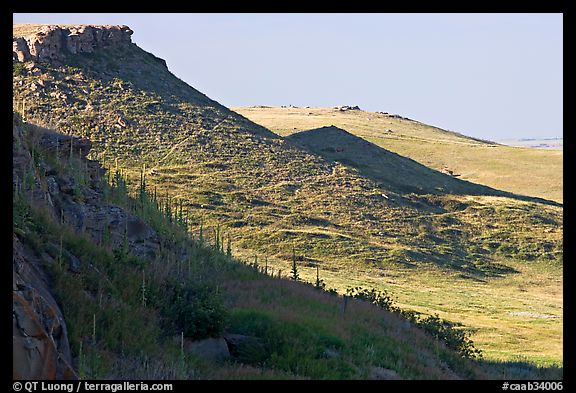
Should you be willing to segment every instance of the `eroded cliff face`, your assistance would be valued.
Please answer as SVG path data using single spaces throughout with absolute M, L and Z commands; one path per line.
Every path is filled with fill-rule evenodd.
M 131 254 L 145 259 L 154 258 L 160 250 L 160 240 L 156 231 L 140 219 L 122 208 L 107 202 L 104 196 L 101 178 L 105 172 L 99 163 L 85 158 L 91 147 L 89 140 L 63 135 L 43 128 L 21 123 L 19 116 L 15 114 L 13 133 L 13 187 L 16 198 L 24 199 L 27 205 L 44 210 L 54 220 L 70 227 L 76 232 L 85 234 L 99 245 L 105 236 L 113 250 L 126 244 Z M 48 251 L 40 253 L 23 240 L 26 236 L 22 229 L 15 226 L 13 238 L 13 379 L 76 379 L 77 375 L 74 368 L 75 361 L 71 355 L 65 318 L 52 289 L 52 283 L 49 272 L 51 265 L 60 264 L 73 273 L 79 273 L 91 264 L 91 260 L 84 260 L 57 244 L 47 244 L 44 238 L 35 239 L 43 244 Z M 74 155 L 87 175 L 81 185 L 66 165 L 54 165 L 54 162 L 66 162 Z
M 23 246 L 17 236 L 13 236 L 13 379 L 77 379 L 76 373 L 73 368 L 66 325 L 63 315 L 49 288 L 49 280 L 44 270 L 44 265 L 47 261 L 35 256 Z
M 133 32 L 129 27 L 123 25 L 119 26 L 107 25 L 76 25 L 72 26 L 50 25 L 44 25 L 25 30 L 21 33 L 13 32 L 13 61 L 23 62 L 32 60 L 39 61 L 63 61 L 68 54 L 90 53 L 99 48 L 120 48 L 131 44 L 131 36 Z

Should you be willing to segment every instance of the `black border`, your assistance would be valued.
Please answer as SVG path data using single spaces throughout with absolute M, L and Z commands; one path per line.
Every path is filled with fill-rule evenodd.
M 271 12 L 304 13 L 309 12 L 359 13 L 364 12 L 408 13 L 521 13 L 558 13 L 565 12 L 569 6 L 571 0 L 554 0 L 540 1 L 518 0 L 485 0 L 481 1 L 435 0 L 386 1 L 340 2 L 329 0 L 311 2 L 307 1 L 263 1 L 253 0 L 242 2 L 178 2 L 141 2 L 136 5 L 125 2 L 115 2 L 111 8 L 110 3 L 94 3 L 39 2 L 35 4 L 24 2 L 10 4 L 12 12 L 61 13 L 81 12 L 140 13 L 180 13 L 208 12 L 213 13 L 232 12 L 236 13 Z
M 570 54 L 574 51 L 574 27 L 570 5 L 576 4 L 570 0 L 548 0 L 544 2 L 533 2 L 518 0 L 495 1 L 489 0 L 473 3 L 462 1 L 455 2 L 414 0 L 410 1 L 398 1 L 392 2 L 341 3 L 337 5 L 334 1 L 311 4 L 300 2 L 296 3 L 282 2 L 236 2 L 227 7 L 226 12 L 278 12 L 269 8 L 280 6 L 284 8 L 281 12 L 342 12 L 439 13 L 449 12 L 482 13 L 531 13 L 535 12 L 564 14 L 564 52 Z M 478 388 L 484 391 L 502 391 L 502 380 L 444 381 L 426 381 L 147 381 L 151 383 L 171 382 L 175 392 L 205 387 L 266 390 L 286 384 L 293 387 L 304 387 L 314 389 L 337 389 L 354 387 L 383 389 L 436 389 L 461 392 L 465 389 Z M 6 48 L 9 44 L 9 26 L 14 12 L 69 12 L 73 9 L 77 12 L 134 12 L 135 8 L 126 3 L 116 3 L 114 7 L 101 6 L 102 10 L 78 10 L 83 6 L 90 7 L 94 4 L 68 4 L 61 2 L 46 2 L 35 4 L 22 2 L 18 4 L 11 3 L 10 12 L 2 13 L 2 20 L 0 24 L 5 31 Z M 576 330 L 573 325 L 574 295 L 571 285 L 564 285 L 564 380 L 564 391 L 571 391 L 574 372 L 574 354 L 576 348 L 573 334 Z M 197 2 L 179 3 L 175 6 L 157 2 L 138 5 L 138 12 L 220 12 L 223 4 L 212 2 L 201 4 Z M 574 62 L 570 55 L 564 57 L 564 69 L 569 71 L 564 73 L 564 106 L 574 107 Z M 574 145 L 572 130 L 573 117 L 564 114 L 564 127 L 570 131 L 564 135 L 564 156 L 564 178 L 572 166 L 570 162 L 573 158 L 571 153 Z M 571 283 L 570 279 L 574 276 L 573 255 L 569 246 L 564 249 L 564 283 Z M 564 212 L 564 227 L 569 240 L 573 213 L 570 202 Z M 8 112 L 9 104 L 7 101 L 3 107 L 6 112 L 3 118 L 7 121 L 13 117 Z M 8 152 L 1 157 L 7 161 L 3 168 L 12 168 Z M 8 78 L 9 70 L 6 70 L 5 87 L 12 85 Z M 6 336 L 6 353 L 11 353 L 12 349 Z M 564 201 L 569 201 L 570 196 L 564 187 Z M 6 277 L 10 277 L 7 260 L 5 261 Z M 8 379 L 12 380 L 9 368 L 5 368 Z M 6 182 L 11 181 L 11 172 L 6 174 Z M 10 67 L 7 53 L 6 55 L 6 68 Z M 9 150 L 9 144 L 4 142 L 3 147 Z M 8 244 L 9 235 L 3 237 Z M 9 296 L 5 296 L 8 309 Z M 6 87 L 4 96 L 9 99 Z M 8 184 L 2 189 L 7 191 Z M 11 287 L 6 283 L 5 288 Z

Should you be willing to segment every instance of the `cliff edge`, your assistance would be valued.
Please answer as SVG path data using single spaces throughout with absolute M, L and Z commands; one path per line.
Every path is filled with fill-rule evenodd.
M 13 26 L 13 61 L 22 62 L 33 60 L 38 61 L 63 61 L 68 54 L 91 53 L 98 48 L 120 48 L 132 44 L 131 37 L 133 32 L 128 26 L 122 25 L 118 26 L 110 25 L 38 25 L 18 24 Z

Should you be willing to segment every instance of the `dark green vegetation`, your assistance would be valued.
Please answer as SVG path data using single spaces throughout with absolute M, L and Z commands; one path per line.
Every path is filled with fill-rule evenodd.
M 314 283 L 318 267 L 325 284 L 343 294 L 348 287 L 362 286 L 389 290 L 397 296 L 402 307 L 432 314 L 440 310 L 442 318 L 479 329 L 484 344 L 498 343 L 490 348 L 493 358 L 510 359 L 536 341 L 530 334 L 520 340 L 514 334 L 543 330 L 543 323 L 517 329 L 517 322 L 495 306 L 514 299 L 514 305 L 504 304 L 502 308 L 516 313 L 534 305 L 553 308 L 542 313 L 557 315 L 558 288 L 554 285 L 551 302 L 543 302 L 541 295 L 511 294 L 500 283 L 515 276 L 524 279 L 530 294 L 541 274 L 557 276 L 562 264 L 562 210 L 559 206 L 462 181 L 430 169 L 397 154 L 376 151 L 381 168 L 367 165 L 365 157 L 346 157 L 338 161 L 330 146 L 303 147 L 283 138 L 216 103 L 170 74 L 162 61 L 132 45 L 125 50 L 100 50 L 95 53 L 71 56 L 63 67 L 48 63 L 14 67 L 14 108 L 30 119 L 74 135 L 85 136 L 93 142 L 92 156 L 113 169 L 116 161 L 129 181 L 129 190 L 136 194 L 144 163 L 148 190 L 155 189 L 159 201 L 171 200 L 186 219 L 186 226 L 199 238 L 212 240 L 220 229 L 229 252 L 248 260 L 270 263 L 267 269 L 288 276 L 296 258 L 298 278 Z M 561 362 L 561 319 L 546 321 L 553 324 L 554 334 L 533 344 L 535 353 L 543 347 L 552 349 L 544 355 L 546 364 Z M 167 309 L 163 315 L 173 320 L 174 328 L 187 323 L 186 311 Z M 257 299 L 276 298 L 278 289 L 258 282 L 262 292 L 253 294 Z M 485 295 L 473 314 L 467 303 L 482 283 Z M 185 298 L 191 293 L 203 293 L 204 288 L 174 289 L 173 296 Z M 436 285 L 442 289 L 419 294 Z M 300 309 L 289 309 L 297 315 Z

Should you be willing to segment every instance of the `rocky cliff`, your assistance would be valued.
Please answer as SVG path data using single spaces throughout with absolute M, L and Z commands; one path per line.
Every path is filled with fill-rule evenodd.
M 13 132 L 13 187 L 15 195 L 15 209 L 18 209 L 18 200 L 25 200 L 27 205 L 40 209 L 55 220 L 72 228 L 76 233 L 84 233 L 96 243 L 101 243 L 106 236 L 112 248 L 119 248 L 126 242 L 131 254 L 146 258 L 153 258 L 159 252 L 159 236 L 149 225 L 122 208 L 106 202 L 103 193 L 101 177 L 105 172 L 98 162 L 86 158 L 91 146 L 88 140 L 63 135 L 50 130 L 23 123 L 15 113 Z M 50 267 L 57 263 L 62 265 L 74 275 L 92 262 L 78 257 L 58 244 L 44 244 L 46 239 L 36 238 L 49 252 L 39 251 L 31 243 L 21 240 L 27 238 L 27 225 L 39 225 L 29 222 L 25 225 L 14 224 L 13 247 L 13 379 L 73 379 L 77 377 L 73 366 L 65 317 L 53 293 Z M 71 158 L 77 159 L 75 166 L 82 168 L 84 174 L 80 182 L 78 176 L 72 173 Z M 21 218 L 30 216 L 15 210 L 15 215 Z
M 85 53 L 90 53 L 99 48 L 120 48 L 131 44 L 131 36 L 133 32 L 128 26 L 101 25 L 75 25 L 71 26 L 55 25 L 24 25 L 20 30 L 14 30 L 13 37 L 13 61 L 23 62 L 31 60 L 42 61 L 63 61 L 68 54 Z
M 20 241 L 16 235 L 13 239 L 13 379 L 76 379 L 76 374 L 73 369 L 66 324 L 62 312 L 50 290 L 50 281 L 44 269 L 44 265 L 46 261 L 33 255 Z

